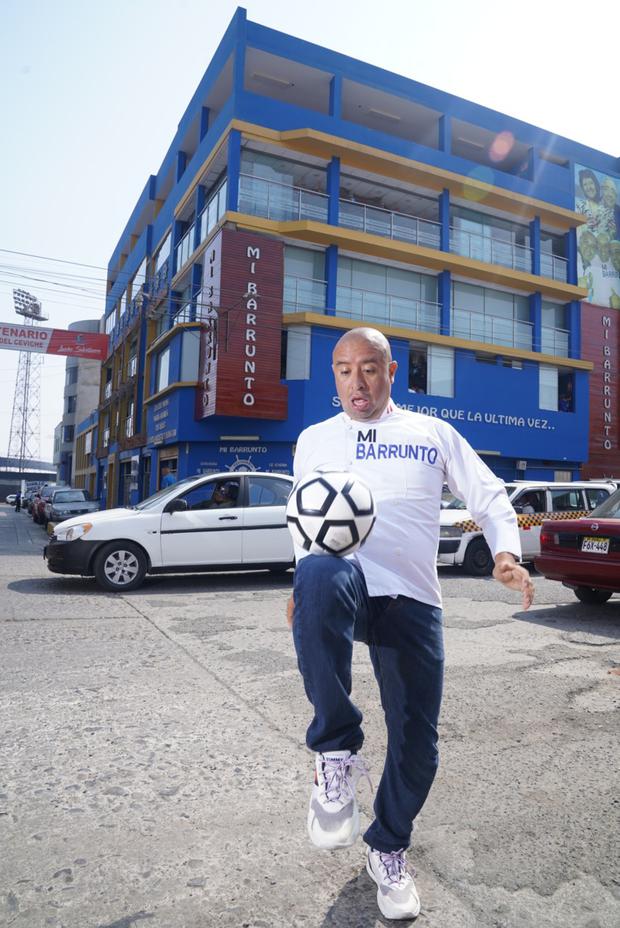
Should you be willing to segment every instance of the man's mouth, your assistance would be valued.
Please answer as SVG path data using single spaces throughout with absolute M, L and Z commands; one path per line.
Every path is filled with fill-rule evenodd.
M 351 404 L 356 410 L 361 411 L 367 410 L 369 406 L 369 402 L 368 398 L 361 396 L 356 396 L 351 398 Z

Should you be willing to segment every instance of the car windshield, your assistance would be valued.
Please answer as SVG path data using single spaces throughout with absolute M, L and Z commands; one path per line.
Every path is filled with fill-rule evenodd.
M 58 492 L 54 494 L 53 499 L 54 504 L 74 502 L 82 502 L 89 499 L 89 496 L 84 490 L 75 490 Z
M 156 507 L 164 497 L 174 497 L 180 489 L 196 480 L 196 475 L 182 479 L 173 485 L 162 489 L 146 499 L 139 503 L 134 508 L 140 510 L 150 509 Z
M 619 489 L 598 506 L 589 514 L 588 518 L 620 518 L 620 489 Z

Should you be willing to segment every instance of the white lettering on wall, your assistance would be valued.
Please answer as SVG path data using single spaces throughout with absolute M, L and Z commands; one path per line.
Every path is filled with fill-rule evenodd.
M 614 423 L 614 410 L 612 406 L 611 372 L 617 368 L 614 363 L 617 359 L 613 358 L 611 347 L 607 344 L 603 344 L 602 362 L 604 387 L 603 385 L 603 430 L 602 441 L 604 449 L 608 451 L 613 450 L 613 443 L 610 437 L 610 433 Z M 609 342 L 614 320 L 611 316 L 603 315 L 601 321 L 603 328 L 603 338 L 605 342 Z M 612 339 L 613 345 L 617 344 L 617 339 Z
M 245 292 L 248 297 L 245 304 L 246 312 L 246 324 L 244 348 L 245 359 L 244 364 L 244 374 L 256 374 L 256 361 L 247 359 L 256 357 L 257 325 L 257 320 L 259 305 L 259 294 L 256 280 L 251 279 L 255 274 L 261 256 L 259 247 L 247 246 L 246 256 L 249 260 L 249 266 L 248 270 L 250 278 L 247 282 Z M 252 406 L 256 403 L 254 393 L 256 377 L 252 376 L 243 376 L 243 387 L 244 391 L 242 401 L 245 406 Z

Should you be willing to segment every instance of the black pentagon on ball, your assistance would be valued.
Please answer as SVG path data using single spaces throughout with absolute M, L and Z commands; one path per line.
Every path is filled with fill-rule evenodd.
M 291 516 L 287 516 L 287 523 L 290 523 L 294 524 L 303 539 L 303 544 L 302 546 L 304 550 L 309 550 L 312 544 L 312 540 L 307 534 L 304 530 L 299 519 L 295 517 Z
M 340 555 L 346 554 L 349 549 L 355 547 L 359 541 L 359 533 L 354 522 L 347 520 L 330 520 L 323 524 L 315 540 L 315 544 L 319 545 L 322 549 L 331 554 Z M 347 526 L 351 534 L 351 543 L 343 548 L 336 549 L 325 543 L 324 539 L 326 535 L 333 527 Z
M 371 502 L 369 507 L 363 508 L 358 507 L 358 506 L 352 497 L 350 492 L 355 480 L 353 479 L 348 481 L 342 489 L 341 493 L 346 499 L 350 506 L 353 513 L 357 516 L 371 515 L 374 511 L 374 502 L 371 495 Z
M 296 493 L 296 503 L 298 513 L 308 515 L 325 516 L 337 495 L 337 492 L 325 479 L 318 477 L 310 481 L 297 488 Z M 308 508 L 302 505 L 302 493 L 314 484 L 320 484 L 326 489 L 327 495 L 323 505 L 318 509 L 314 509 Z

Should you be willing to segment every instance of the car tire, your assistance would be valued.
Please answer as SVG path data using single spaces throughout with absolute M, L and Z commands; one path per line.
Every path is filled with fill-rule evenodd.
M 118 541 L 107 544 L 97 553 L 94 563 L 94 574 L 98 583 L 104 590 L 114 592 L 127 592 L 138 588 L 142 583 L 147 570 L 147 559 L 142 549 L 137 545 L 131 542 Z
M 590 587 L 581 586 L 574 589 L 575 596 L 584 604 L 603 604 L 609 600 L 612 595 L 612 592 Z
M 463 562 L 464 571 L 474 576 L 487 576 L 491 574 L 494 566 L 494 561 L 489 548 L 484 538 L 479 537 L 472 540 L 469 544 L 466 550 Z

